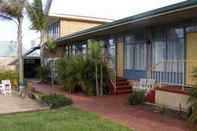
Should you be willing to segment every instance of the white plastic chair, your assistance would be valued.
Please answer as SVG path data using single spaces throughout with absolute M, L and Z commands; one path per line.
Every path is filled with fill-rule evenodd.
M 11 87 L 11 81 L 9 80 L 2 80 L 2 86 L 5 90 L 6 95 L 7 94 L 11 94 L 11 90 L 12 92 Z
M 135 83 L 134 82 L 133 88 L 138 90 L 139 89 L 146 89 L 147 81 L 147 79 L 140 79 L 140 81 Z
M 140 81 L 134 84 L 133 87 L 133 88 L 138 89 L 143 89 L 147 90 L 153 88 L 155 84 L 155 80 L 153 79 L 146 79 L 142 78 L 144 79 L 140 79 Z
M 147 79 L 147 87 L 149 88 L 153 88 L 155 84 L 156 81 L 153 79 Z
M 5 86 L 4 87 L 1 83 L 0 85 L 0 94 L 6 95 Z

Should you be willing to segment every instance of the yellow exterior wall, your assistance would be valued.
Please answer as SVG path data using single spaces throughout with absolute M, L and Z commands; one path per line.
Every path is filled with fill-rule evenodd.
M 96 26 L 101 25 L 101 23 L 97 22 L 82 21 L 76 20 L 71 20 L 64 19 L 60 20 L 60 37 L 63 36 L 71 34 L 76 32 L 81 31 L 85 29 L 86 29 Z
M 117 72 L 117 76 L 119 77 L 123 77 L 124 72 L 123 74 L 124 65 L 124 61 L 123 58 L 124 60 L 123 54 L 124 48 L 123 43 L 123 39 L 121 38 L 119 38 L 117 42 L 117 53 L 116 51 L 117 59 L 117 64 L 116 62 L 117 66 L 117 70 L 116 68 Z
M 64 37 L 63 36 L 71 34 L 86 29 L 96 26 L 103 24 L 105 22 L 88 21 L 82 20 L 84 21 L 80 20 L 75 20 L 60 18 L 59 23 L 60 33 L 60 37 Z M 58 47 L 57 51 L 55 52 L 49 52 L 46 50 L 43 51 L 46 58 L 46 59 L 49 58 L 63 57 L 64 56 L 64 52 L 62 47 Z M 47 40 L 47 34 L 48 36 L 47 32 L 45 32 L 44 37 L 44 44 Z
M 192 72 L 194 67 L 197 67 L 197 32 L 192 32 L 194 33 L 188 33 L 187 36 L 187 41 L 186 46 L 187 44 L 186 57 L 186 81 L 187 85 L 191 85 L 195 83 L 194 82 L 192 78 Z
M 187 101 L 189 96 L 182 94 L 175 93 L 164 91 L 156 90 L 156 95 L 155 100 L 156 104 L 163 106 L 167 108 L 168 108 L 179 111 L 180 111 L 181 108 L 181 110 L 186 112 L 188 108 L 188 106 Z

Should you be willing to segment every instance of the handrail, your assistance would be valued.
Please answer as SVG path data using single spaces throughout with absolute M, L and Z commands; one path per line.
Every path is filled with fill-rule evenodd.
M 161 71 L 158 71 L 159 76 L 157 76 L 157 73 L 155 77 L 158 77 L 160 85 L 162 84 L 163 78 L 167 79 L 170 84 L 177 84 L 179 83 L 182 87 L 187 86 L 191 86 L 192 84 L 192 80 L 189 79 L 191 78 L 188 78 L 192 71 L 188 68 L 186 69 L 185 67 L 189 65 L 190 67 L 195 66 L 196 62 L 197 64 L 197 60 L 163 60 L 159 62 L 159 63 L 151 65 L 148 69 L 148 71 L 150 74 L 149 78 L 150 76 L 152 79 L 154 73 L 157 72 L 156 68 L 162 65 L 164 67 L 161 67 Z M 193 64 L 194 62 L 195 64 Z

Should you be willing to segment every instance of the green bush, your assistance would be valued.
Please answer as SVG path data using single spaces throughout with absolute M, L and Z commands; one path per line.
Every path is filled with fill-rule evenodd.
M 86 95 L 91 96 L 96 94 L 95 77 L 95 64 L 90 59 L 81 57 L 82 56 L 70 56 L 63 59 L 58 60 L 57 63 L 56 67 L 58 76 L 59 83 L 64 85 L 64 89 L 67 91 L 71 92 L 75 92 L 80 86 L 80 88 Z M 108 90 L 107 89 L 107 74 L 107 67 L 103 65 L 103 74 L 106 74 L 104 75 L 103 76 L 103 90 L 104 94 L 107 94 Z M 100 82 L 100 75 L 98 75 L 98 78 Z M 98 63 L 98 67 L 100 66 Z
M 138 91 L 134 91 L 129 95 L 128 100 L 129 105 L 134 105 L 143 104 L 145 100 L 145 90 L 136 90 Z
M 10 70 L 0 70 L 0 81 L 3 80 L 10 80 L 12 84 L 16 86 L 15 84 L 17 84 L 18 79 L 18 75 L 16 71 Z
M 62 95 L 53 94 L 49 95 L 45 95 L 41 97 L 41 101 L 42 100 L 46 103 L 52 108 L 57 108 L 65 106 L 70 105 L 73 103 L 71 99 L 64 96 Z
M 189 95 L 188 103 L 190 106 L 188 112 L 188 122 L 190 125 L 191 127 L 192 125 L 192 129 L 197 130 L 197 68 L 194 68 L 193 73 L 193 78 L 195 83 L 191 89 L 190 88 Z
M 52 38 L 50 38 L 47 40 L 46 47 L 48 50 L 48 51 L 53 52 L 56 50 L 57 46 L 57 45 Z
M 45 66 L 41 66 L 36 69 L 37 73 L 36 75 L 38 79 L 39 79 L 44 82 L 45 81 L 47 81 L 49 71 L 47 67 Z

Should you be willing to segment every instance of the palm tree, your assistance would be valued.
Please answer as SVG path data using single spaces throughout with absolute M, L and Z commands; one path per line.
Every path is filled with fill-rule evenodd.
M 48 23 L 47 16 L 45 14 L 43 6 L 42 0 L 33 0 L 33 2 L 27 5 L 26 10 L 27 8 L 28 15 L 31 21 L 32 25 L 31 24 L 31 29 L 38 31 L 40 33 L 40 37 L 41 53 L 41 61 L 43 64 L 43 47 L 42 45 L 44 41 L 44 35 L 45 31 L 47 28 Z
M 23 60 L 22 49 L 23 45 L 22 40 L 22 27 L 24 15 L 23 14 L 24 9 L 26 0 L 0 0 L 0 16 L 2 19 L 14 21 L 17 25 L 17 45 L 18 43 L 17 50 L 17 54 L 19 62 L 19 81 L 22 81 L 24 77 L 23 74 Z
M 89 52 L 88 56 L 90 60 L 92 60 L 95 65 L 95 80 L 96 90 L 96 94 L 97 96 L 102 95 L 103 95 L 103 77 L 102 79 L 103 75 L 103 71 L 102 68 L 103 70 L 102 53 L 102 43 L 99 42 L 94 40 L 89 40 L 88 43 L 89 50 L 88 54 Z M 99 77 L 98 77 L 99 75 L 98 74 L 100 73 L 100 88 L 99 85 Z M 100 68 L 98 68 L 99 66 L 100 64 Z M 99 71 L 100 69 L 100 72 Z

